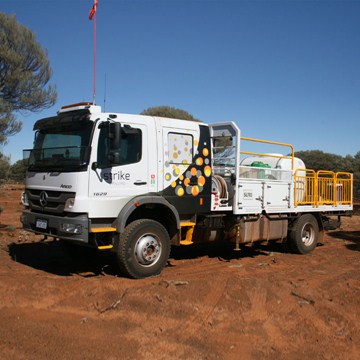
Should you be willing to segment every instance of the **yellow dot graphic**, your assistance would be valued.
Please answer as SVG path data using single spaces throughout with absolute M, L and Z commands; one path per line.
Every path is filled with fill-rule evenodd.
M 200 176 L 198 179 L 198 185 L 200 186 L 204 186 L 204 185 L 206 181 L 204 176 Z
M 184 189 L 182 187 L 178 187 L 176 190 L 176 194 L 179 196 L 183 196 L 184 194 Z
M 211 168 L 210 166 L 206 166 L 204 169 L 204 173 L 206 177 L 209 177 L 211 174 Z
M 174 189 L 176 187 L 176 183 L 174 180 L 171 184 L 171 185 Z
M 203 165 L 203 158 L 200 157 L 196 159 L 196 164 L 199 166 Z
M 192 167 L 190 171 L 192 176 L 195 176 L 197 171 L 196 168 L 193 167 L 193 169 Z
M 197 196 L 199 193 L 199 187 L 196 185 L 192 187 L 192 191 L 191 191 L 193 196 Z
M 204 148 L 202 152 L 205 157 L 209 155 L 209 150 L 206 148 Z

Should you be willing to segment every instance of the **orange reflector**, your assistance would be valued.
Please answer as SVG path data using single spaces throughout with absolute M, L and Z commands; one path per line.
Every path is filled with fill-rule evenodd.
M 200 205 L 203 205 L 203 198 L 201 198 L 199 199 Z
M 134 206 L 136 207 L 140 206 L 140 204 L 137 200 L 135 203 L 134 201 Z

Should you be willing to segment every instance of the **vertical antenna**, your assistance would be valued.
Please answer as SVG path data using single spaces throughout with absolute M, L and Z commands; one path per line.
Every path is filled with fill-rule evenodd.
M 104 112 L 106 112 L 106 98 L 107 82 L 107 77 L 105 72 L 105 78 L 104 93 L 104 107 L 103 105 L 104 109 Z
M 98 3 L 98 0 L 94 0 L 94 3 L 90 11 L 89 16 L 89 20 L 92 20 L 94 17 L 94 72 L 93 77 L 94 75 L 93 82 L 93 103 L 95 106 L 96 102 L 96 15 Z
M 96 102 L 96 12 L 95 10 L 94 21 L 94 74 L 93 91 L 93 103 L 95 106 Z

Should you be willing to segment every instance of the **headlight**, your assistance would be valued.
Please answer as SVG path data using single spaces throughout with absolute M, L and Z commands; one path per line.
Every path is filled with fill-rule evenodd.
M 61 223 L 60 228 L 62 232 L 76 234 L 81 234 L 82 232 L 82 226 L 81 224 L 65 223 Z
M 23 205 L 27 207 L 29 206 L 28 198 L 26 192 L 24 192 L 26 191 L 22 192 L 21 199 L 22 205 Z

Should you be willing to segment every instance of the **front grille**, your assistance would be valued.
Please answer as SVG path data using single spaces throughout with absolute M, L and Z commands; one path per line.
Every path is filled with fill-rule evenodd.
M 75 197 L 75 192 L 46 191 L 30 189 L 25 189 L 31 210 L 44 213 L 60 214 L 64 214 L 64 206 L 67 199 Z M 45 203 L 40 200 L 46 198 Z

